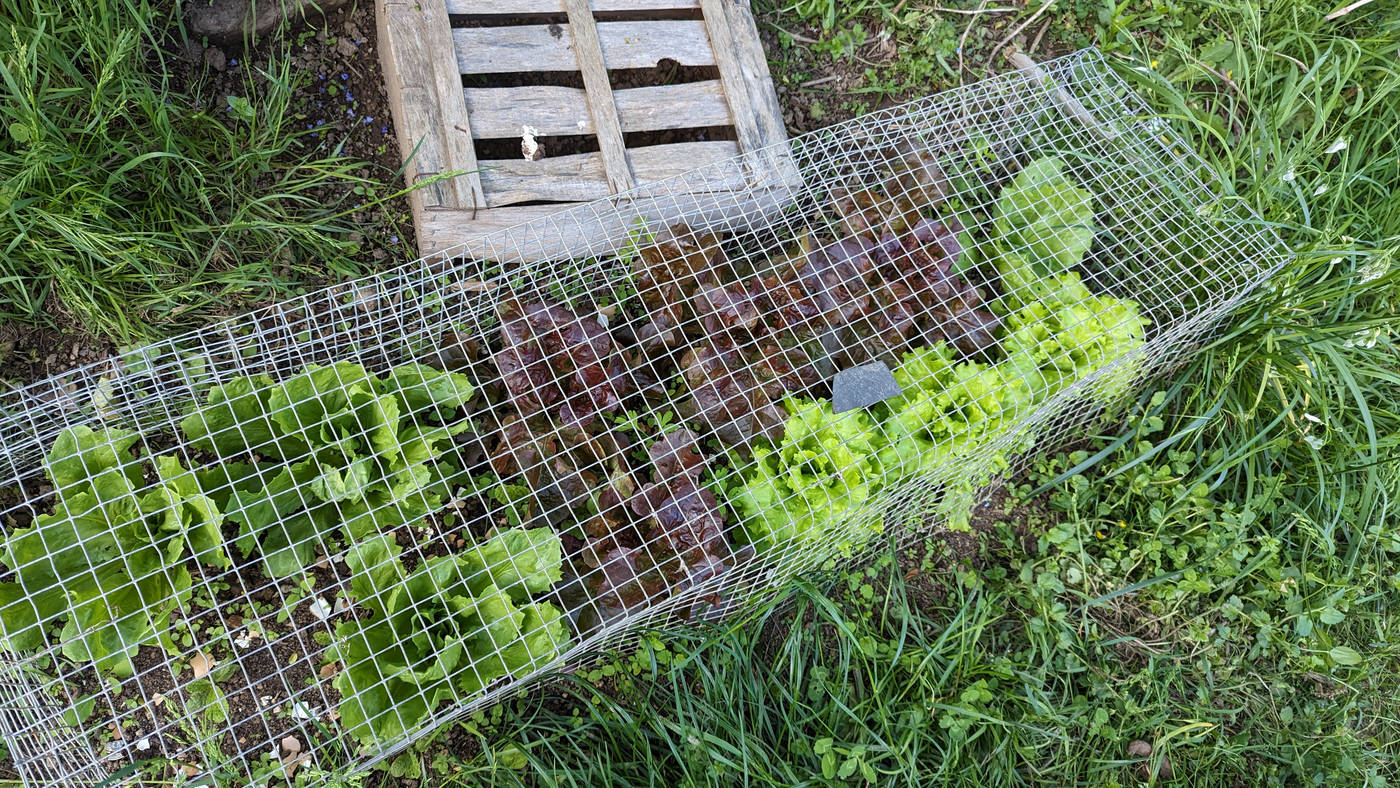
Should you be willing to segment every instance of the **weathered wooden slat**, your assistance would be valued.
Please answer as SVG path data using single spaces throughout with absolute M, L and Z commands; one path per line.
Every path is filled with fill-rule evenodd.
M 781 110 L 772 83 L 767 61 L 747 0 L 700 0 L 705 22 L 723 84 L 730 103 L 740 144 L 747 151 L 787 139 Z
M 474 138 L 480 139 L 517 137 L 522 134 L 522 124 L 529 124 L 543 136 L 593 134 L 594 126 L 583 89 L 555 86 L 524 86 L 496 88 L 468 88 L 464 90 Z M 613 90 L 613 96 L 623 133 L 733 125 L 721 82 L 716 79 L 697 82 Z
M 459 170 L 469 174 L 434 183 L 414 193 L 415 214 L 426 207 L 469 209 L 485 206 L 470 127 L 459 76 L 439 54 L 452 44 L 445 0 L 380 0 L 376 15 L 386 86 L 400 148 L 407 157 L 405 176 L 409 185 L 429 176 Z
M 515 27 L 458 28 L 451 30 L 459 71 L 463 74 L 481 74 L 538 71 L 576 71 L 580 67 L 573 50 L 573 37 L 568 27 L 560 25 L 527 25 Z M 670 59 L 687 66 L 714 65 L 714 55 L 705 28 L 705 22 L 698 20 L 667 21 L 605 22 L 596 25 L 605 66 L 610 69 L 653 67 L 662 59 Z
M 599 152 L 608 186 L 614 193 L 628 190 L 635 185 L 606 66 L 597 26 L 587 0 L 565 0 L 574 51 L 583 82 L 590 114 L 594 121 L 596 138 L 599 144 Z
M 507 15 L 564 13 L 563 0 L 447 0 L 448 12 L 455 15 Z M 691 10 L 699 7 L 698 0 L 590 0 L 591 9 L 595 12 Z
M 785 189 L 749 189 L 739 192 L 680 195 L 662 205 L 622 203 L 605 213 L 583 210 L 561 212 L 558 205 L 516 206 L 472 212 L 456 210 L 426 211 L 424 221 L 418 225 L 418 240 L 423 256 L 441 253 L 464 254 L 475 258 L 521 263 L 544 259 L 581 258 L 620 249 L 641 219 L 654 228 L 678 222 L 699 226 L 721 226 L 734 231 L 763 225 L 791 205 L 791 193 Z
M 465 99 L 471 118 L 473 136 L 478 139 L 509 138 L 521 136 L 523 125 L 531 125 L 541 136 L 592 134 L 594 126 L 583 89 L 555 86 L 464 88 Z
M 608 187 L 602 157 L 596 152 L 544 158 L 538 161 L 518 160 L 483 160 L 481 176 L 488 206 L 493 208 L 529 201 L 580 202 L 607 197 L 612 193 Z M 629 150 L 632 172 L 639 186 L 685 173 L 693 169 L 729 159 L 739 154 L 738 147 L 732 140 L 654 145 Z M 723 191 L 744 188 L 747 173 L 737 165 L 705 181 L 704 188 Z
M 721 77 L 735 122 L 736 133 L 742 150 L 752 154 L 766 148 L 754 165 L 755 186 L 779 188 L 795 188 L 800 185 L 801 175 L 784 143 L 787 138 L 782 112 L 772 82 L 765 53 L 747 0 L 700 0 Z

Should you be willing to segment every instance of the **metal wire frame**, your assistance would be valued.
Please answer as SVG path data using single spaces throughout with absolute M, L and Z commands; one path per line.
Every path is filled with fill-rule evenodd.
M 1134 300 L 1149 323 L 1146 342 L 1057 393 L 1037 392 L 1001 428 L 931 471 L 881 478 L 882 488 L 805 540 L 752 556 L 736 549 L 724 574 L 644 590 L 644 601 L 609 619 L 579 589 L 588 583 L 586 569 L 534 598 L 557 606 L 568 617 L 569 644 L 527 675 L 486 677 L 485 688 L 440 702 L 431 683 L 400 681 L 392 708 L 402 732 L 366 746 L 339 732 L 336 715 L 348 703 L 321 669 L 339 627 L 369 627 L 380 619 L 368 608 L 407 588 L 402 578 L 340 609 L 332 601 L 352 594 L 344 539 L 336 526 L 294 529 L 295 514 L 327 507 L 326 477 L 293 481 L 287 510 L 251 536 L 310 548 L 312 589 L 299 577 L 270 577 L 257 550 L 246 555 L 230 545 L 191 546 L 134 581 L 151 581 L 135 610 L 102 592 L 95 602 L 114 618 L 176 633 L 168 649 L 144 639 L 128 675 L 112 682 L 90 662 L 63 655 L 85 634 L 74 612 L 96 608 L 41 609 L 27 596 L 1 603 L 0 620 L 26 612 L 46 622 L 47 639 L 0 683 L 0 732 L 26 785 L 89 784 L 113 768 L 154 757 L 230 779 L 255 780 L 285 767 L 284 736 L 302 744 L 302 769 L 359 769 L 390 756 L 427 730 L 503 699 L 534 677 L 631 644 L 644 628 L 693 613 L 718 594 L 732 613 L 796 575 L 861 552 L 844 537 L 876 527 L 905 544 L 952 511 L 970 509 L 991 483 L 1109 414 L 1135 383 L 1173 367 L 1287 259 L 1278 237 L 1223 194 L 1205 166 L 1090 49 L 1042 65 L 1038 73 L 1015 72 L 834 126 L 718 166 L 742 170 L 753 187 L 742 193 L 704 193 L 714 171 L 664 181 L 496 234 L 475 258 L 446 254 L 311 294 L 18 389 L 0 399 L 0 477 L 13 492 L 1 509 L 11 541 L 88 481 L 59 490 L 44 456 L 66 429 L 115 427 L 135 432 L 133 448 L 120 450 L 130 522 L 97 505 L 47 522 L 44 557 L 23 566 L 6 546 L 4 583 L 78 559 L 85 579 L 138 566 L 145 550 L 169 548 L 187 535 L 148 529 L 176 507 L 149 503 L 160 483 L 148 457 L 173 457 L 192 473 L 230 466 L 232 459 L 197 445 L 179 425 L 214 386 L 266 374 L 273 390 L 318 364 L 329 370 L 325 395 L 343 397 L 363 386 L 349 361 L 380 377 L 405 361 L 462 371 L 477 389 L 465 416 L 475 427 L 444 456 L 470 466 L 517 410 L 491 357 L 502 322 L 496 306 L 509 294 L 526 303 L 572 304 L 579 322 L 604 320 L 617 299 L 639 299 L 631 263 L 670 226 L 677 242 L 721 249 L 730 264 L 756 275 L 780 275 L 796 243 L 824 244 L 839 235 L 828 204 L 833 189 L 883 188 L 886 198 L 923 199 L 890 177 L 910 149 L 927 155 L 945 175 L 971 238 L 988 238 L 997 191 L 1027 162 L 1053 154 L 1096 202 L 1096 245 L 1077 271 L 1094 293 Z M 459 537 L 483 538 L 443 516 L 466 499 L 443 500 L 411 485 L 373 508 L 382 521 L 401 523 L 410 564 L 423 567 L 431 555 L 460 553 Z M 308 411 L 291 394 L 275 420 L 286 439 L 346 441 L 372 447 L 378 434 L 364 416 Z M 267 461 L 283 452 L 262 417 L 223 425 L 208 409 L 192 411 L 198 422 Z M 528 495 L 531 523 L 565 531 L 590 514 L 588 503 L 534 488 Z M 537 459 L 514 475 L 553 474 L 574 433 L 540 417 L 531 436 Z M 142 522 L 150 539 L 90 557 L 74 522 L 84 516 L 107 518 L 108 537 Z M 383 650 L 384 685 L 436 665 L 444 649 L 399 642 Z M 681 386 L 653 399 L 629 398 L 639 421 L 674 418 L 691 394 Z M 435 592 L 412 600 L 409 610 L 428 630 L 453 614 L 438 578 Z M 432 402 L 402 409 L 398 418 L 436 426 L 460 423 L 463 414 Z M 190 662 L 196 654 L 217 657 L 220 693 L 194 692 Z M 588 259 L 558 260 L 550 252 L 559 237 L 584 237 L 592 244 Z M 881 353 L 827 344 L 835 359 L 820 374 Z M 637 356 L 627 374 L 674 378 L 677 370 Z M 712 466 L 732 462 L 742 477 L 748 458 L 703 448 Z M 267 486 L 288 464 L 253 465 L 249 477 Z M 477 658 L 447 667 L 445 677 L 462 682 L 484 662 Z M 623 461 L 639 487 L 657 479 L 647 463 Z M 153 586 L 181 586 L 189 572 L 189 598 L 162 597 Z M 536 363 L 546 364 L 571 348 L 564 336 Z M 1001 284 L 984 270 L 978 282 L 989 299 Z M 742 528 L 721 499 L 731 543 Z M 122 444 L 108 435 L 81 462 Z M 475 498 L 507 493 L 501 477 Z M 706 315 L 689 313 L 677 331 L 695 327 Z M 412 570 L 395 557 L 376 568 Z M 233 497 L 225 516 L 247 515 Z M 349 464 L 317 470 L 350 476 Z M 520 644 L 494 642 L 494 657 Z M 214 565 L 222 546 L 234 565 Z M 813 336 L 828 330 L 808 317 Z

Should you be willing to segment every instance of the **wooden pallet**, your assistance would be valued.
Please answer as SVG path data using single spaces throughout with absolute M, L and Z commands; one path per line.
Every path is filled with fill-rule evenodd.
M 391 107 L 410 185 L 447 173 L 465 173 L 436 180 L 410 193 L 420 251 L 426 256 L 466 243 L 466 253 L 484 253 L 475 243 L 488 233 L 554 213 L 569 205 L 605 197 L 787 140 L 785 128 L 748 0 L 376 0 L 380 48 Z M 763 166 L 719 167 L 702 182 L 687 180 L 684 187 L 693 192 L 736 192 L 797 177 L 789 161 Z M 619 69 L 652 69 L 664 60 L 674 61 L 699 80 L 613 89 L 609 75 Z M 516 152 L 525 125 L 538 131 L 547 153 L 533 162 Z M 552 137 L 595 151 L 549 155 Z M 710 138 L 655 144 L 653 131 L 699 138 L 709 130 Z M 570 254 L 586 248 L 562 240 L 550 253 Z

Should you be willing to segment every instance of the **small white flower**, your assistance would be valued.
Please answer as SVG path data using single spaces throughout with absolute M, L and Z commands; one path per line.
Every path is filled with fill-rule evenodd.
M 1304 413 L 1303 418 L 1314 423 L 1321 424 L 1323 423 L 1321 419 L 1314 415 L 1310 413 Z
M 1303 439 L 1306 444 L 1307 444 L 1315 450 L 1320 450 L 1325 443 L 1323 438 L 1313 435 L 1306 435 Z
M 1319 184 L 1315 189 L 1313 193 L 1314 196 L 1322 195 L 1328 191 L 1329 187 L 1325 184 Z
M 1293 168 L 1289 168 L 1281 177 L 1283 181 L 1289 182 L 1293 182 L 1296 178 L 1296 173 Z
M 1391 265 L 1387 255 L 1372 255 L 1357 272 L 1358 281 L 1364 284 L 1378 279 L 1384 276 L 1389 272 Z
M 292 708 L 292 712 L 293 716 L 299 719 L 314 719 L 316 715 L 310 707 L 300 701 L 294 701 Z
M 1338 138 L 1325 152 L 1328 154 L 1336 153 L 1346 149 L 1348 144 L 1345 138 Z

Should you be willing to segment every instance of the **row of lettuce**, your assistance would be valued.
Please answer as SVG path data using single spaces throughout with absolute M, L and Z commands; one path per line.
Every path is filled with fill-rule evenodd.
M 1072 268 L 1080 264 L 1094 242 L 1095 230 L 1092 194 L 1070 181 L 1061 158 L 1047 157 L 1030 162 L 999 194 L 986 242 L 958 252 L 982 251 L 981 260 L 965 261 L 964 266 L 983 264 L 994 270 L 1002 297 L 990 306 L 1002 315 L 996 341 L 981 349 L 981 360 L 969 358 L 950 342 L 934 342 L 906 353 L 893 373 L 902 393 L 871 408 L 834 414 L 829 400 L 792 398 L 785 404 L 791 415 L 779 440 L 757 446 L 747 472 L 729 474 L 723 485 L 741 518 L 743 534 L 762 548 L 807 556 L 849 554 L 882 529 L 885 519 L 878 507 L 868 505 L 882 490 L 911 482 L 900 497 L 928 495 L 927 506 L 953 527 L 966 526 L 971 493 L 1008 467 L 1011 456 L 1030 449 L 1037 438 L 1024 419 L 1070 386 L 1085 381 L 1078 407 L 1111 406 L 1138 379 L 1144 360 L 1133 356 L 1144 343 L 1146 322 L 1134 301 L 1092 293 Z M 915 520 L 935 513 L 914 509 Z
M 1003 357 L 995 362 L 960 360 L 951 345 L 937 344 L 908 352 L 893 374 L 902 394 L 870 408 L 834 413 L 829 399 L 789 399 L 790 416 L 781 440 L 755 447 L 752 461 L 738 479 L 727 484 L 730 500 L 740 514 L 744 534 L 765 552 L 785 552 L 792 555 L 849 555 L 882 529 L 885 518 L 879 507 L 868 506 L 882 490 L 916 480 L 904 493 L 936 495 L 915 519 L 936 514 L 954 528 L 966 526 L 970 493 L 1009 467 L 1009 458 L 1031 448 L 1037 436 L 1027 428 L 1027 417 L 1064 389 L 1112 365 L 1112 369 L 1085 385 L 1081 407 L 1112 405 L 1136 379 L 1142 361 L 1125 357 L 1143 344 L 1144 323 L 1132 302 L 1091 294 L 1073 273 L 1056 276 L 1057 286 L 1006 318 Z
M 65 658 L 116 678 L 131 676 L 142 645 L 178 652 L 171 615 L 189 610 L 195 584 L 190 560 L 220 572 L 255 559 L 270 579 L 300 577 L 322 556 L 340 555 L 351 572 L 350 598 L 368 613 L 337 622 L 326 662 L 338 664 L 334 685 L 343 699 L 337 711 L 343 724 L 362 741 L 391 740 L 414 726 L 446 698 L 466 698 L 502 677 L 524 675 L 556 657 L 570 636 L 560 608 L 537 598 L 562 578 L 561 540 L 548 529 L 511 528 L 457 553 L 407 563 L 394 534 L 444 507 L 463 476 L 450 448 L 454 436 L 470 428 L 463 406 L 474 392 L 466 377 L 415 364 L 402 365 L 379 377 L 352 363 L 309 368 L 279 384 L 264 376 L 237 378 L 215 389 L 180 424 L 188 445 L 208 453 L 210 460 L 189 471 L 176 455 L 144 452 L 139 435 L 122 429 L 75 426 L 60 432 L 48 456 L 48 477 L 55 490 L 54 510 L 7 537 L 0 555 L 12 578 L 0 585 L 0 624 L 6 648 L 23 653 L 58 647 Z M 238 527 L 228 544 L 225 525 Z
M 401 536 L 484 483 L 464 469 L 457 438 L 473 428 L 468 405 L 477 392 L 467 376 L 409 363 L 377 375 L 354 363 L 308 367 L 279 382 L 263 374 L 234 378 L 214 388 L 179 424 L 192 470 L 174 453 L 152 451 L 135 432 L 74 426 L 59 434 L 47 458 L 55 509 L 10 534 L 0 551 L 9 576 L 0 586 L 0 627 L 7 648 L 24 652 L 58 647 L 65 658 L 115 677 L 130 676 L 142 645 L 178 653 L 170 618 L 189 609 L 198 561 L 216 573 L 255 561 L 269 579 L 299 578 L 322 556 L 340 556 L 349 570 L 348 595 L 360 612 L 337 623 L 325 660 L 335 665 L 341 724 L 364 743 L 397 739 L 449 702 L 469 699 L 500 678 L 526 675 L 564 651 L 575 632 L 553 591 L 573 562 L 560 535 L 575 526 L 499 528 L 483 542 L 433 557 L 401 547 Z M 648 449 L 654 483 L 612 485 L 613 513 L 633 508 L 646 542 L 669 541 L 696 583 L 695 560 L 716 565 L 704 579 L 726 570 L 714 555 L 764 561 L 848 553 L 865 545 L 884 525 L 879 494 L 907 482 L 944 496 L 943 516 L 956 524 L 967 517 L 955 504 L 1034 443 L 1024 418 L 1078 382 L 1099 375 L 1080 399 L 1089 406 L 1109 403 L 1128 390 L 1141 362 L 1123 359 L 1143 346 L 1145 323 L 1133 302 L 1093 293 L 1074 271 L 1094 239 L 1092 200 L 1064 177 L 1059 159 L 1042 159 L 1025 167 L 999 197 L 982 261 L 1000 279 L 999 318 L 965 309 L 959 336 L 987 335 L 973 356 L 955 341 L 934 341 L 905 352 L 894 373 L 902 394 L 868 409 L 835 414 L 828 400 L 791 395 L 781 401 L 780 430 L 761 431 L 700 481 L 703 462 L 694 433 L 667 435 Z M 589 565 L 625 604 L 625 586 L 644 605 L 670 570 L 658 565 L 658 581 L 637 565 L 638 549 L 609 532 Z M 528 466 L 555 450 L 525 429 L 523 418 L 499 430 L 515 466 L 493 462 L 492 492 L 537 485 Z M 599 395 L 584 388 L 558 397 L 580 431 L 579 403 Z M 699 408 L 695 426 L 720 432 L 722 425 Z M 595 520 L 610 515 L 594 494 Z M 736 551 L 710 544 L 728 539 Z

